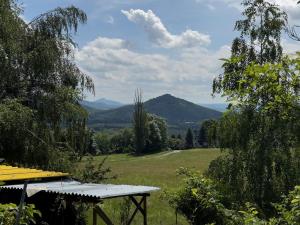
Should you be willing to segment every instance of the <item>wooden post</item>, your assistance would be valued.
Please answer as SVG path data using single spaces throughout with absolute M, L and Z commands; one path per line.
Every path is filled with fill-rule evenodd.
M 131 225 L 138 211 L 143 215 L 143 225 L 147 225 L 147 196 L 149 195 L 143 195 L 139 201 L 133 196 L 129 196 L 129 197 L 136 207 L 129 220 L 127 224 L 127 225 Z M 94 205 L 93 210 L 93 225 L 97 225 L 97 216 L 98 216 L 104 221 L 106 225 L 113 225 L 112 221 L 110 219 L 102 209 L 98 205 Z
M 130 196 L 130 198 L 134 204 L 135 204 L 136 208 L 131 217 L 128 223 L 128 225 L 130 225 L 132 222 L 137 212 L 140 211 L 140 212 L 143 216 L 143 225 L 147 225 L 147 197 L 148 196 L 144 195 L 139 202 L 132 196 Z
M 16 218 L 16 220 L 15 225 L 19 225 L 20 221 L 23 211 L 23 207 L 25 200 L 27 188 L 28 182 L 29 181 L 25 181 L 24 184 L 23 188 L 20 202 L 17 213 Z
M 143 215 L 144 217 L 144 225 L 147 225 L 147 196 L 145 196 L 143 197 L 144 201 L 143 199 L 144 211 Z
M 95 207 L 95 203 L 93 206 L 93 225 L 97 225 L 97 213 L 95 209 L 96 205 Z
M 113 224 L 112 222 L 102 209 L 98 206 L 96 205 L 94 208 L 95 211 L 107 225 L 113 225 Z

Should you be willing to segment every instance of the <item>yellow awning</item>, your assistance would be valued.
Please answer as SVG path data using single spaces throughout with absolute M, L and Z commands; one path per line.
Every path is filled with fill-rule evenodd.
M 54 178 L 65 177 L 69 175 L 70 174 L 60 172 L 42 171 L 44 170 L 33 169 L 14 167 L 10 166 L 0 165 L 0 181 L 7 182 L 7 181 L 26 180 L 30 180 L 46 178 Z

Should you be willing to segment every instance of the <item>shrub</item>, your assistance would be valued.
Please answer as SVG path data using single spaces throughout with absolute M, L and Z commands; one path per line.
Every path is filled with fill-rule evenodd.
M 0 204 L 0 224 L 3 225 L 15 225 L 16 221 L 17 211 L 18 213 L 18 207 L 14 204 Z M 20 218 L 20 225 L 28 225 L 35 222 L 36 217 L 41 217 L 41 213 L 36 209 L 34 205 L 29 204 L 29 205 L 24 206 L 23 209 L 22 214 Z
M 214 181 L 196 173 L 183 168 L 181 168 L 178 173 L 186 176 L 185 185 L 182 189 L 174 193 L 167 194 L 168 201 L 175 209 L 179 213 L 186 217 L 191 225 L 209 225 L 213 224 L 218 225 L 295 225 L 300 224 L 300 186 L 296 186 L 294 190 L 290 192 L 287 196 L 284 196 L 281 202 L 273 205 L 276 212 L 276 217 L 268 217 L 257 210 L 256 205 L 248 202 L 243 205 L 233 204 L 235 202 L 228 204 L 226 199 L 220 194 L 220 184 L 217 185 Z
M 170 203 L 175 209 L 178 212 L 185 216 L 188 220 L 191 225 L 201 225 L 210 224 L 227 225 L 234 224 L 232 219 L 234 216 L 234 211 L 229 210 L 222 204 L 223 197 L 219 194 L 213 181 L 202 176 L 196 173 L 183 168 L 182 168 L 177 172 L 181 175 L 185 175 L 186 177 L 185 184 L 184 188 L 177 192 L 176 193 L 168 194 L 168 198 Z

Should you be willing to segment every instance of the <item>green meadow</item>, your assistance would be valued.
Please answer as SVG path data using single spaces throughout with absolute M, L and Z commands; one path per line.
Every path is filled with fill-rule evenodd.
M 181 187 L 184 184 L 183 177 L 177 176 L 176 170 L 181 167 L 185 167 L 197 170 L 198 171 L 203 172 L 207 169 L 210 162 L 221 154 L 220 150 L 216 149 L 195 149 L 189 150 L 164 152 L 138 157 L 125 154 L 109 155 L 105 165 L 111 168 L 112 174 L 117 176 L 117 178 L 106 181 L 107 183 L 120 184 L 145 185 L 158 187 L 162 190 L 151 194 L 150 198 L 148 198 L 148 217 L 149 225 L 172 225 L 176 224 L 176 218 L 174 209 L 170 207 L 168 203 L 163 196 L 165 191 L 172 191 Z M 120 206 L 123 201 L 121 200 L 106 200 L 102 206 L 102 207 L 113 220 L 114 224 L 120 224 Z M 178 224 L 182 225 L 186 225 L 187 223 L 184 218 L 178 215 Z M 142 217 L 139 214 L 136 218 L 133 224 L 136 225 L 140 225 Z M 94 158 L 100 162 L 105 156 L 98 156 Z M 89 215 L 89 224 L 91 224 L 91 215 Z M 100 222 L 97 224 L 105 224 Z

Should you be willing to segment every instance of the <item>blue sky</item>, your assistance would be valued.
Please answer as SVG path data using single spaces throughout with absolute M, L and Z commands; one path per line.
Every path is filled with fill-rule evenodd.
M 87 24 L 81 26 L 74 38 L 78 44 L 78 48 L 75 53 L 75 61 L 81 69 L 93 78 L 96 89 L 96 96 L 87 96 L 90 101 L 103 97 L 127 103 L 132 102 L 135 88 L 142 88 L 145 100 L 167 93 L 198 103 L 209 103 L 224 102 L 220 97 L 211 98 L 211 84 L 214 77 L 221 73 L 221 63 L 220 59 L 228 56 L 231 42 L 238 34 L 233 31 L 234 22 L 241 17 L 240 0 L 93 0 L 22 0 L 24 11 L 23 16 L 28 22 L 37 15 L 54 8 L 74 5 L 82 9 L 87 13 L 88 19 Z M 273 0 L 289 13 L 291 23 L 297 23 L 300 19 L 299 9 L 296 5 L 296 0 Z M 286 52 L 290 53 L 297 50 L 299 44 L 285 38 L 283 42 Z

